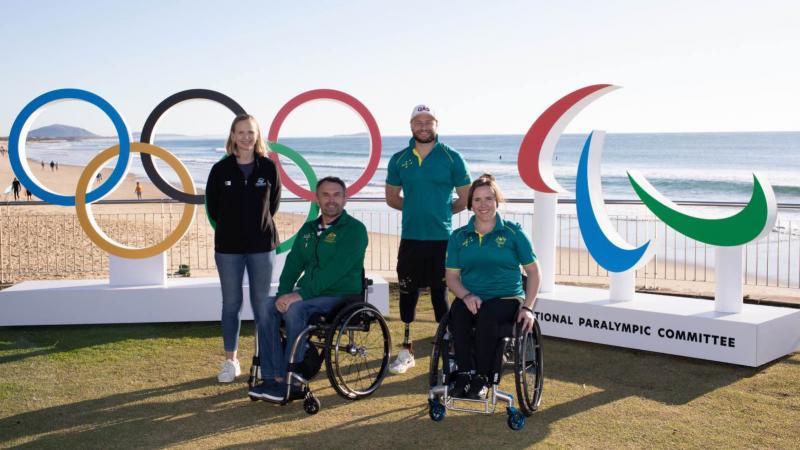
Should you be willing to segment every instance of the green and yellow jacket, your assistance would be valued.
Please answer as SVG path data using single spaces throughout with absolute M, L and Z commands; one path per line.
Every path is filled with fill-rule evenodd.
M 344 296 L 360 294 L 362 285 L 362 268 L 368 241 L 367 230 L 363 223 L 344 212 L 336 222 L 318 235 L 318 219 L 307 222 L 299 230 L 280 277 L 278 296 L 292 292 L 296 287 L 303 300 L 323 296 Z

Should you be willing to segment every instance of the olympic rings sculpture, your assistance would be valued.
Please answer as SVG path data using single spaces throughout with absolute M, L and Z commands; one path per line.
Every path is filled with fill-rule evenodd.
M 194 183 L 184 164 L 171 152 L 153 144 L 155 130 L 159 120 L 168 109 L 182 102 L 201 99 L 219 103 L 235 114 L 245 114 L 245 109 L 230 97 L 212 90 L 192 89 L 173 94 L 157 105 L 147 118 L 141 133 L 140 142 L 132 142 L 128 128 L 122 117 L 110 103 L 94 93 L 79 89 L 57 89 L 38 96 L 24 107 L 16 118 L 10 131 L 8 149 L 10 164 L 15 175 L 30 192 L 47 203 L 63 206 L 74 206 L 81 226 L 91 241 L 109 254 L 126 258 L 139 259 L 155 256 L 167 250 L 184 236 L 192 223 L 197 204 L 205 204 L 205 195 L 197 194 Z M 90 161 L 81 173 L 74 196 L 58 194 L 41 185 L 28 167 L 25 146 L 29 129 L 39 110 L 48 105 L 65 100 L 81 100 L 96 106 L 110 118 L 117 132 L 119 143 L 101 152 Z M 113 241 L 97 225 L 91 213 L 91 203 L 98 201 L 115 190 L 127 174 L 132 153 L 139 153 L 147 176 L 156 188 L 172 199 L 184 203 L 183 213 L 177 227 L 162 241 L 147 248 L 132 248 Z M 319 211 L 313 192 L 300 186 L 290 179 L 283 169 L 278 158 L 279 154 L 287 157 L 300 168 L 310 186 L 315 186 L 317 178 L 312 167 L 299 152 L 277 141 L 281 125 L 292 111 L 302 104 L 316 100 L 333 100 L 349 106 L 362 118 L 368 128 L 370 139 L 370 154 L 368 163 L 363 173 L 347 190 L 347 197 L 353 196 L 365 186 L 377 170 L 381 152 L 381 139 L 377 123 L 367 108 L 358 100 L 343 92 L 330 89 L 319 89 L 305 92 L 293 98 L 281 108 L 270 126 L 267 143 L 270 158 L 276 163 L 283 183 L 292 193 L 310 202 L 307 220 L 317 216 Z M 153 156 L 162 159 L 177 173 L 182 185 L 182 190 L 177 189 L 164 180 L 152 160 Z M 92 181 L 105 162 L 116 157 L 117 161 L 111 174 L 95 190 L 87 191 Z M 296 233 L 277 247 L 278 254 L 289 250 L 295 238 Z M 209 217 L 212 227 L 216 225 Z

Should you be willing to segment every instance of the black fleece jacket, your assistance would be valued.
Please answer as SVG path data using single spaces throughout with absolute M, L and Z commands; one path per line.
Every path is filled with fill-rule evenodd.
M 216 222 L 215 237 L 215 251 L 222 253 L 234 253 L 238 254 L 266 252 L 275 249 L 279 242 L 278 233 L 273 218 L 279 208 L 281 192 L 281 185 L 276 166 L 269 158 L 256 156 L 254 170 L 246 180 L 233 155 L 218 161 L 212 168 L 206 186 L 206 203 L 209 216 Z

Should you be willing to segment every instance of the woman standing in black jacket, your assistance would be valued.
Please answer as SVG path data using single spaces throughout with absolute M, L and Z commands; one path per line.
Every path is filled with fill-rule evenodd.
M 279 241 L 276 227 L 273 218 L 280 204 L 281 185 L 276 166 L 266 155 L 266 147 L 262 139 L 260 128 L 254 117 L 243 113 L 234 119 L 226 145 L 227 156 L 212 167 L 206 186 L 206 199 L 209 216 L 216 222 L 215 239 L 215 259 L 219 274 L 222 293 L 222 327 L 225 355 L 225 359 L 218 377 L 218 382 L 232 382 L 241 372 L 237 356 L 238 341 L 240 326 L 240 314 L 243 298 L 243 279 L 245 268 L 248 274 L 251 306 L 257 323 L 266 312 L 265 306 L 271 281 L 276 248 Z M 262 348 L 266 348 L 266 344 L 259 342 Z

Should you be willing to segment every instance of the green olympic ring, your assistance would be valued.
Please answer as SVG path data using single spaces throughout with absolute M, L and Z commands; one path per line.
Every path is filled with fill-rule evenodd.
M 276 142 L 267 142 L 268 150 L 287 157 L 300 168 L 307 180 L 310 188 L 316 187 L 317 178 L 315 173 L 309 163 L 303 158 L 301 154 L 289 147 Z M 277 254 L 290 250 L 297 235 L 296 231 L 289 239 L 284 241 L 279 244 L 276 250 Z M 305 222 L 311 220 L 317 217 L 319 213 L 319 206 L 314 202 L 310 202 L 309 210 Z M 210 216 L 208 212 L 207 197 L 205 199 L 205 207 L 206 215 L 213 229 L 216 229 L 216 223 Z
M 695 217 L 678 210 L 677 205 L 663 197 L 645 178 L 635 171 L 628 171 L 629 180 L 637 195 L 647 208 L 667 225 L 679 232 L 697 241 L 716 246 L 735 246 L 744 244 L 758 237 L 767 229 L 771 229 L 770 218 L 774 224 L 775 201 L 770 185 L 766 183 L 767 191 L 763 187 L 757 176 L 753 175 L 753 188 L 751 198 L 747 205 L 737 213 L 728 217 L 717 219 L 711 219 Z

